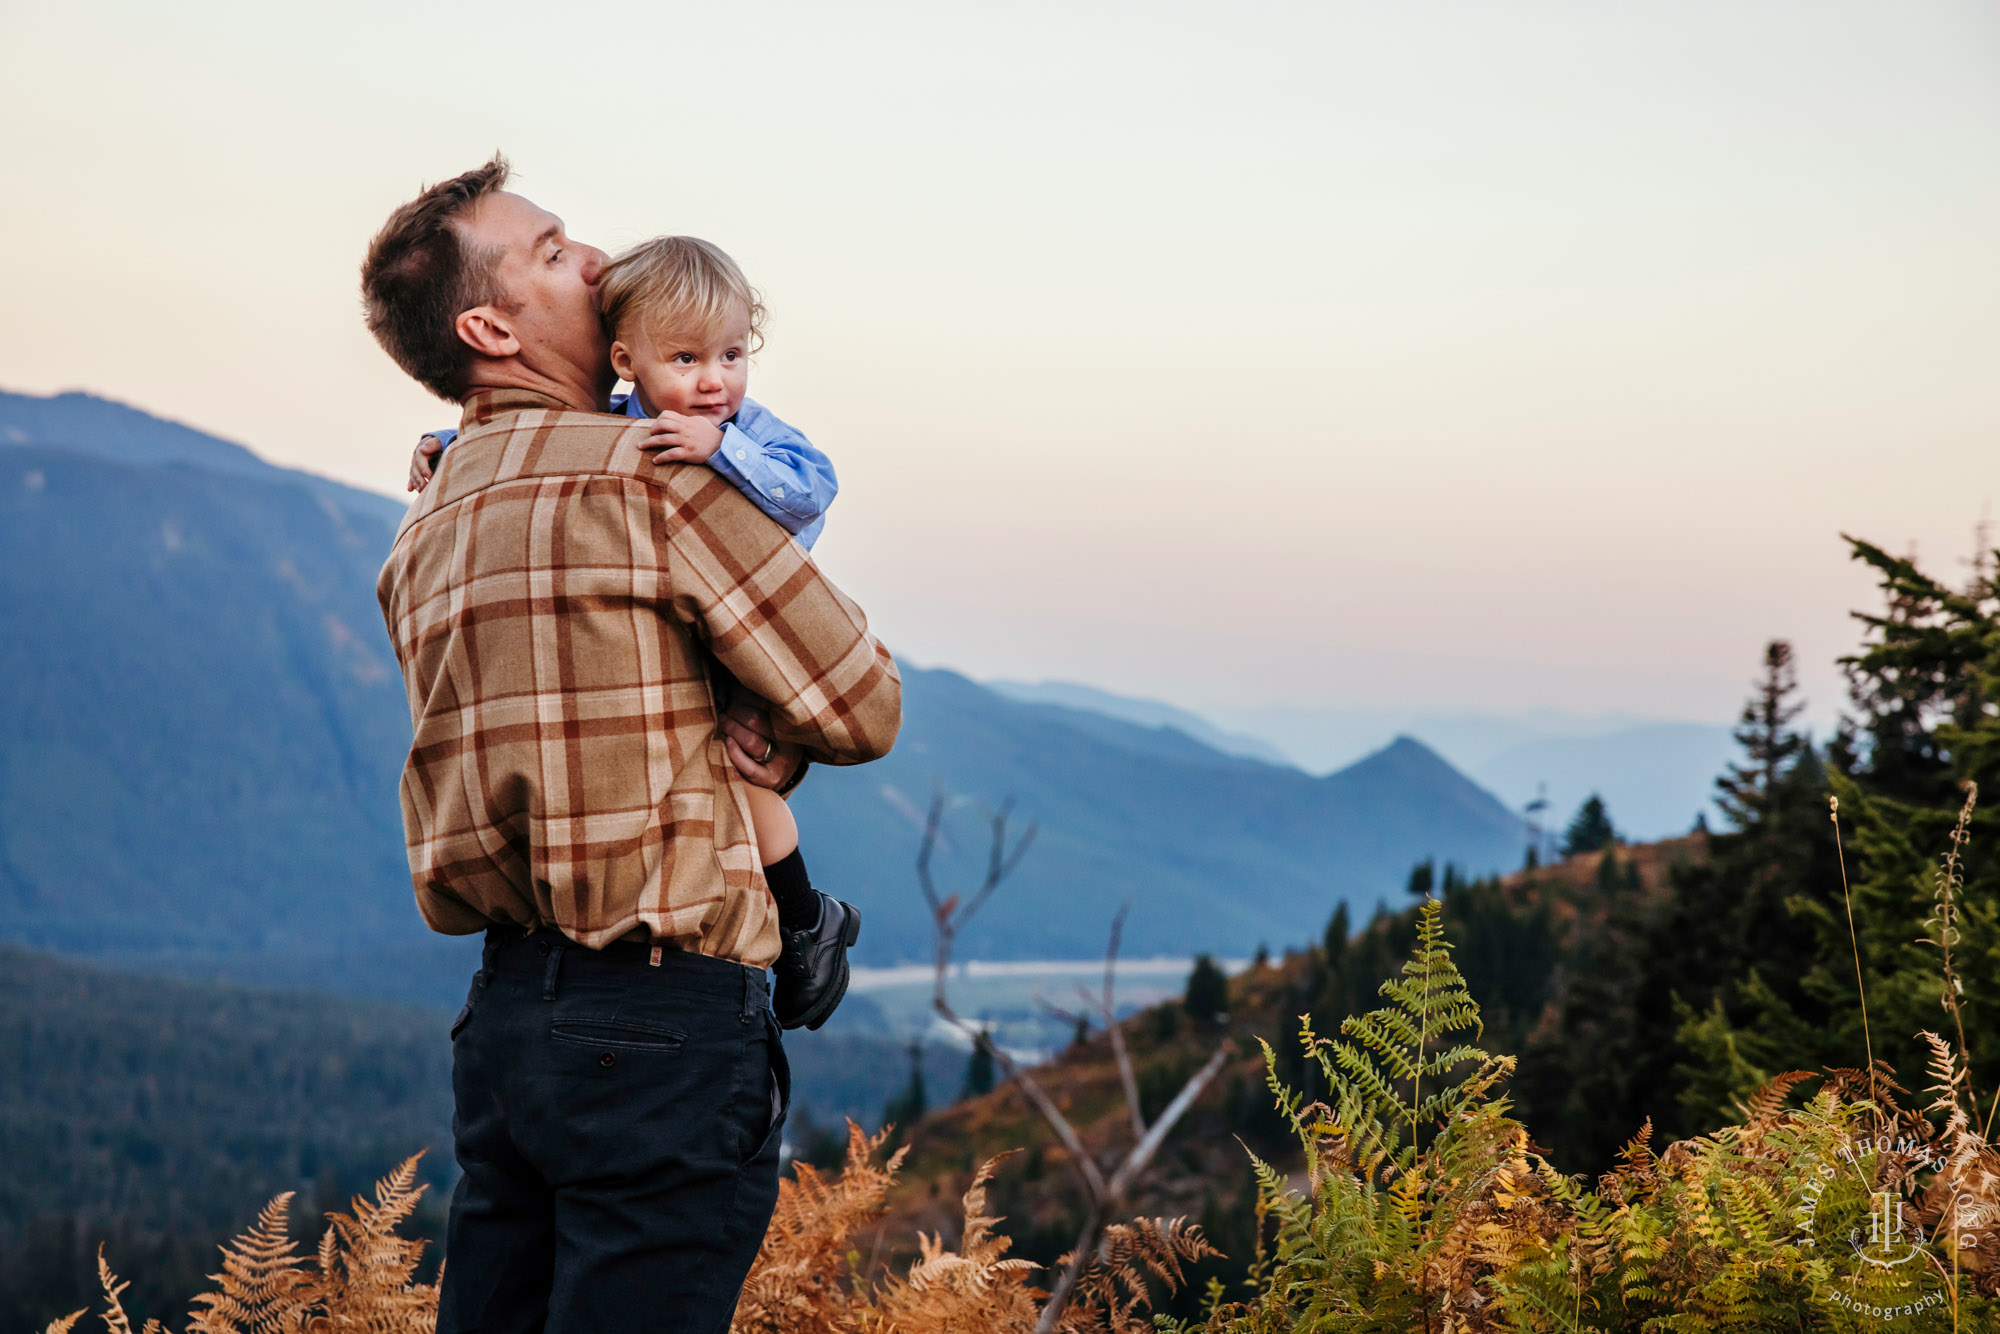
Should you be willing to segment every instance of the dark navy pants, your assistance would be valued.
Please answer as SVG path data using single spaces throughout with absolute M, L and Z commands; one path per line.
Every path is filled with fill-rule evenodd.
M 557 932 L 494 928 L 453 1034 L 454 1148 L 463 1173 L 451 1202 L 438 1334 L 620 1334 L 623 1330 L 724 1332 L 774 1207 L 789 1074 L 762 972 L 722 960 L 667 949 L 655 967 L 649 947 L 620 943 L 600 952 L 578 947 Z

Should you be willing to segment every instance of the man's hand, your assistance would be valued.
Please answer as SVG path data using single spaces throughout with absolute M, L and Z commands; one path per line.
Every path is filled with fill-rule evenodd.
M 798 745 L 777 740 L 767 712 L 753 705 L 738 703 L 725 710 L 722 720 L 726 753 L 740 774 L 751 784 L 775 790 L 785 787 L 804 760 L 804 750 Z
M 436 461 L 445 448 L 435 436 L 425 435 L 420 440 L 411 458 L 407 490 L 421 492 L 433 475 Z
M 724 433 L 720 427 L 705 417 L 662 411 L 653 421 L 650 437 L 640 445 L 644 450 L 659 450 L 653 460 L 657 466 L 670 463 L 706 463 L 721 445 Z

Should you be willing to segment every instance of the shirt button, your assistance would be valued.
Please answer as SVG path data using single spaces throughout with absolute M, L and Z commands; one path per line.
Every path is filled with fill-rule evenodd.
M 740 461 L 745 460 L 747 456 L 745 450 L 739 447 L 735 452 L 735 457 Z
M 552 947 L 552 943 L 545 940 L 537 943 L 537 951 L 540 956 L 546 957 L 551 953 Z
M 773 492 L 774 498 L 784 498 L 784 488 L 780 485 L 773 488 Z
M 602 1067 L 609 1068 L 615 1066 L 617 1058 L 614 1053 L 606 1051 L 599 1057 L 599 1063 Z

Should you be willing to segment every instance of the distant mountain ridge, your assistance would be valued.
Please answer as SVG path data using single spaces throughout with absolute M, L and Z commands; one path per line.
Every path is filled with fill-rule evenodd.
M 1049 704 L 1115 718 L 1145 726 L 1173 728 L 1220 752 L 1290 766 L 1294 762 L 1273 744 L 1247 733 L 1228 731 L 1193 712 L 1160 701 L 1128 696 L 1080 683 L 1064 681 L 1023 682 L 991 681 L 984 683 L 997 693 L 1025 702 Z
M 74 391 L 43 397 L 0 391 L 0 445 L 48 446 L 128 464 L 184 464 L 231 475 L 300 485 L 367 519 L 399 522 L 408 505 L 396 499 L 302 471 L 269 463 L 247 448 L 108 398 Z
M 425 933 L 411 903 L 395 788 L 409 738 L 407 705 L 374 599 L 374 581 L 404 507 L 394 500 L 265 463 L 241 447 L 89 395 L 0 395 L 0 810 L 0 937 L 122 964 L 435 1002 L 462 990 L 470 944 Z M 1018 823 L 1039 822 L 1038 843 L 961 944 L 962 958 L 1092 958 L 1119 901 L 1135 900 L 1125 947 L 1135 954 L 1238 953 L 1315 934 L 1338 901 L 1362 912 L 1396 896 L 1412 862 L 1431 855 L 1479 872 L 1519 863 L 1520 820 L 1427 749 L 1407 739 L 1326 778 L 1216 750 L 1184 731 L 1007 698 L 952 672 L 907 669 L 905 730 L 893 756 L 873 766 L 817 770 L 796 799 L 815 880 L 864 909 L 861 961 L 887 964 L 926 957 L 931 936 L 911 875 L 922 811 L 939 784 L 955 797 L 938 868 L 949 889 L 977 877 L 986 856 L 981 810 L 1013 797 Z

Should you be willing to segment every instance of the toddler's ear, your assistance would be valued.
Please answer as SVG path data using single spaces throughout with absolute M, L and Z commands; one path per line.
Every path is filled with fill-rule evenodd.
M 609 356 L 612 367 L 620 379 L 629 382 L 633 381 L 633 358 L 630 350 L 621 341 L 614 341 L 611 346 Z

